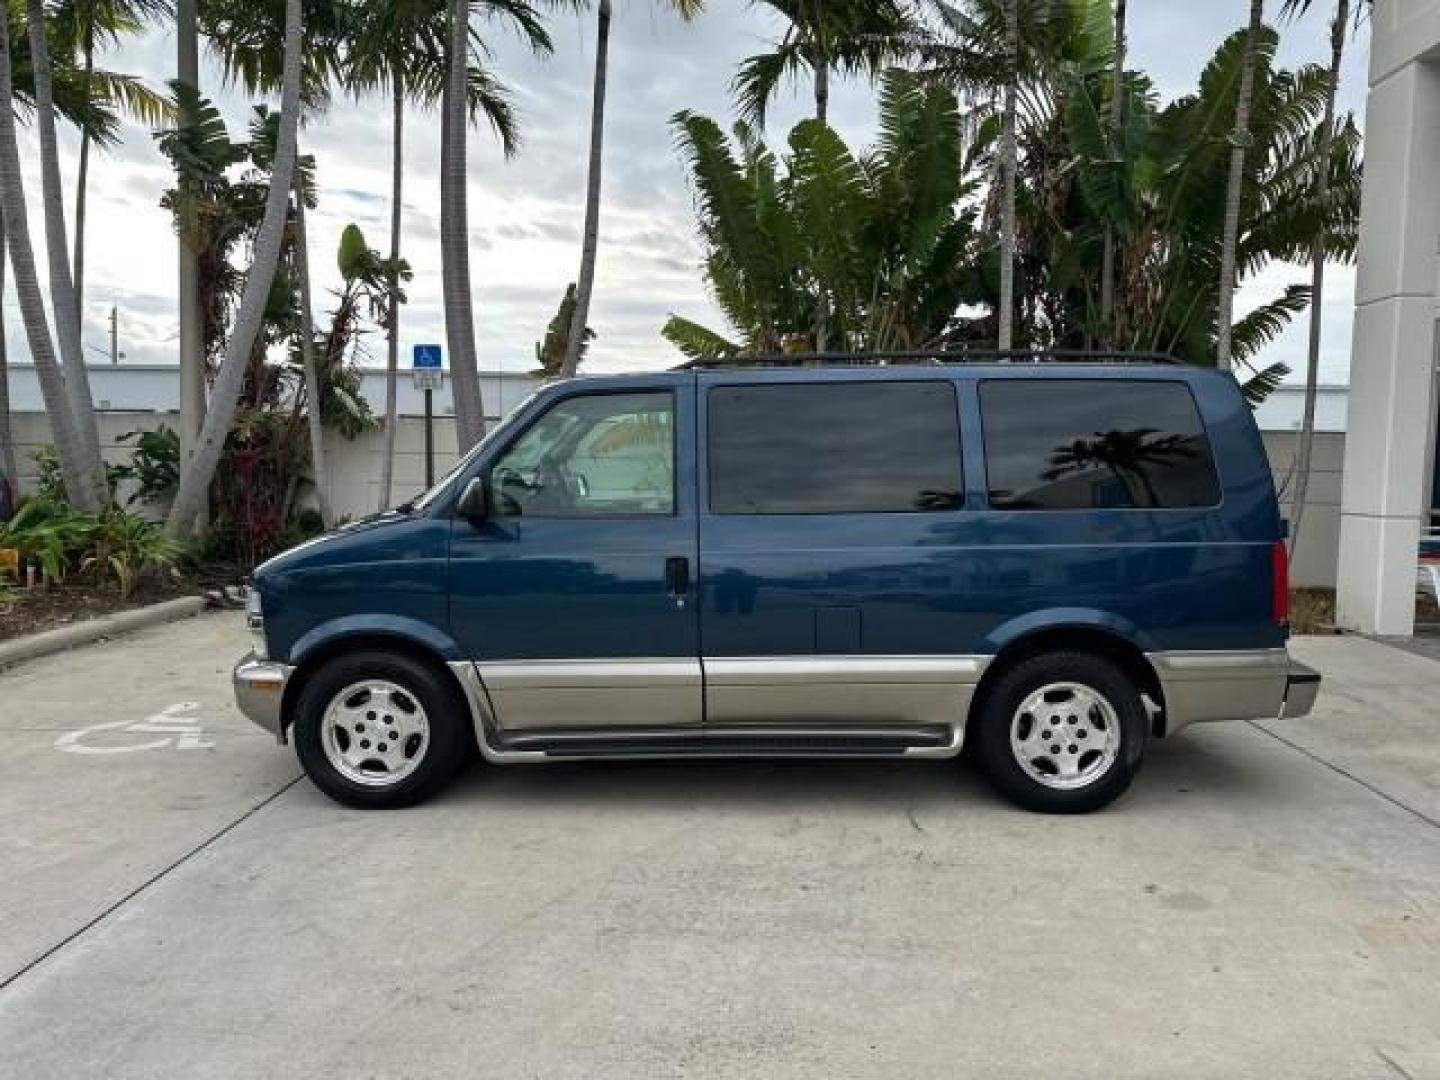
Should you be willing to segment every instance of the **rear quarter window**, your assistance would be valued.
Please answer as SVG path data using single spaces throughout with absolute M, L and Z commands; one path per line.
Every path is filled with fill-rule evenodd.
M 1013 511 L 1203 508 L 1218 505 L 1222 498 L 1211 445 L 1190 388 L 1181 382 L 1049 379 L 1007 379 L 982 381 L 980 393 L 989 505 Z

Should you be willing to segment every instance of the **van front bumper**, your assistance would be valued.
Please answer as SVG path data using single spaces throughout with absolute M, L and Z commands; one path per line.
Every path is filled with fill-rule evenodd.
M 285 739 L 282 710 L 285 688 L 294 670 L 291 666 L 257 658 L 252 652 L 237 664 L 232 675 L 232 679 L 236 703 L 244 715 L 284 745 Z

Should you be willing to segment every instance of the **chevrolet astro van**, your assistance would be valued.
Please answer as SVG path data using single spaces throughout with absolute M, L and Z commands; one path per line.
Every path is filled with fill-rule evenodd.
M 1026 809 L 1078 813 L 1107 805 L 1132 784 L 1150 738 L 1169 738 L 1195 722 L 1309 713 L 1320 676 L 1288 658 L 1286 535 L 1259 431 L 1232 376 L 1177 364 L 1034 358 L 1029 362 L 956 363 L 945 357 L 910 356 L 696 367 L 649 375 L 583 378 L 546 386 L 521 406 L 431 490 L 393 510 L 287 551 L 255 570 L 247 614 L 255 649 L 233 673 L 240 708 L 282 743 L 291 741 L 314 784 L 339 801 L 364 808 L 410 805 L 437 792 L 476 750 L 490 764 L 668 756 L 956 758 L 967 745 L 995 788 Z

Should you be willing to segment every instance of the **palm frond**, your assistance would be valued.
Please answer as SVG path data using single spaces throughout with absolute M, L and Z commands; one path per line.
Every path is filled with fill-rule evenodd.
M 1272 393 L 1282 385 L 1285 378 L 1292 370 L 1282 362 L 1276 362 L 1260 370 L 1241 382 L 1241 389 L 1247 402 L 1253 408 L 1264 402 Z
M 1293 284 L 1286 287 L 1282 295 L 1258 307 L 1236 322 L 1232 331 L 1234 357 L 1246 364 L 1266 346 L 1275 340 L 1285 329 L 1294 317 L 1304 312 L 1311 303 L 1311 287 L 1307 284 Z
M 662 336 L 691 361 L 712 361 L 740 355 L 741 347 L 720 335 L 686 318 L 672 314 L 662 330 Z

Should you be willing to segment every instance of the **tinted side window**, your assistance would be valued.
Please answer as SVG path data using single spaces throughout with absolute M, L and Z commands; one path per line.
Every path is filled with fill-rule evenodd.
M 1181 383 L 1018 379 L 984 381 L 980 389 L 989 499 L 993 507 L 1018 510 L 1065 510 L 1106 508 L 1178 508 L 1214 506 L 1221 500 L 1211 447 L 1189 388 Z
M 955 388 L 949 382 L 861 382 L 717 387 L 709 391 L 709 463 L 711 511 L 720 514 L 795 514 L 935 511 L 955 509 L 964 504 Z

